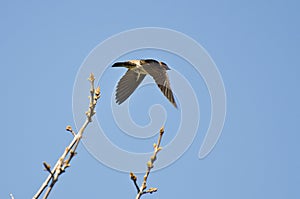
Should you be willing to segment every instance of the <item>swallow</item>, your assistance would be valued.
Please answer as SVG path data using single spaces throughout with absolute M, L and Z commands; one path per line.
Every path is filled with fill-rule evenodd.
M 162 92 L 168 100 L 172 103 L 175 108 L 178 108 L 174 98 L 173 93 L 170 86 L 170 82 L 168 77 L 167 70 L 171 69 L 163 62 L 157 61 L 153 59 L 142 59 L 140 60 L 131 60 L 123 62 L 117 62 L 112 65 L 112 67 L 124 67 L 128 69 L 127 71 L 119 81 L 117 85 L 115 98 L 118 105 L 122 104 L 135 90 L 143 80 L 146 75 L 150 75 L 154 80 Z

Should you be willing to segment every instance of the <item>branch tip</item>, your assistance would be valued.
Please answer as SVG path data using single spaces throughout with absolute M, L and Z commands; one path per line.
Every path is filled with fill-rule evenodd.
M 72 132 L 72 128 L 69 124 L 66 128 L 66 131 Z
M 164 132 L 164 127 L 161 127 L 160 132 L 160 134 L 161 136 Z
M 150 193 L 151 194 L 155 192 L 157 192 L 158 188 L 154 188 L 153 187 L 149 188 L 146 192 L 146 193 Z
M 136 175 L 132 172 L 130 172 L 130 176 L 131 180 L 136 181 L 137 179 Z
M 44 171 L 45 170 L 51 173 L 51 167 L 47 162 L 43 162 L 44 167 Z
M 94 82 L 95 78 L 93 73 L 91 73 L 88 79 L 90 82 Z

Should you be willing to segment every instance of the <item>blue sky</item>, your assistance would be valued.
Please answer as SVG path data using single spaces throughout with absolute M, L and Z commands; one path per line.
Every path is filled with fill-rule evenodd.
M 143 198 L 192 197 L 212 199 L 219 198 L 299 198 L 298 184 L 300 184 L 299 138 L 298 126 L 300 117 L 299 102 L 299 60 L 298 56 L 300 41 L 298 1 L 193 1 L 189 2 L 177 1 L 111 1 L 107 2 L 89 1 L 82 2 L 0 1 L 0 50 L 2 70 L 0 76 L 2 141 L 0 146 L 2 162 L 1 160 L 0 198 L 9 198 L 9 193 L 13 193 L 16 198 L 31 198 L 35 193 L 47 175 L 43 170 L 42 162 L 46 161 L 53 165 L 72 137 L 64 131 L 66 125 L 74 125 L 72 111 L 72 95 L 75 78 L 81 64 L 94 47 L 112 35 L 132 28 L 151 27 L 170 28 L 190 36 L 205 48 L 217 65 L 223 79 L 227 96 L 227 113 L 225 125 L 221 137 L 212 152 L 206 158 L 199 160 L 197 156 L 208 124 L 209 112 L 209 99 L 203 83 L 198 79 L 203 95 L 198 96 L 201 100 L 203 123 L 192 145 L 181 158 L 171 165 L 159 171 L 152 173 L 149 179 L 149 186 L 158 187 L 160 191 L 151 195 L 144 195 Z M 77 156 L 73 159 L 71 167 L 60 178 L 49 198 L 106 198 L 135 197 L 135 190 L 128 174 L 111 169 L 98 162 L 81 144 Z M 127 141 L 123 141 L 124 135 L 118 135 L 115 131 L 107 136 L 124 148 L 135 152 L 150 151 L 153 140 L 137 142 L 133 145 L 127 145 Z M 105 88 L 113 88 L 125 70 L 117 70 L 115 73 L 108 69 L 107 74 L 113 74 L 109 82 L 99 80 L 105 100 Z M 161 52 L 150 52 L 144 51 L 133 55 L 162 58 L 171 57 Z M 167 144 L 172 137 L 168 135 L 162 144 Z M 105 108 L 99 103 L 98 112 Z M 178 63 L 173 60 L 163 60 L 169 63 Z M 176 70 L 182 70 L 181 66 L 173 66 Z M 148 122 L 142 118 L 140 123 L 144 124 Z M 129 53 L 124 58 L 131 58 Z

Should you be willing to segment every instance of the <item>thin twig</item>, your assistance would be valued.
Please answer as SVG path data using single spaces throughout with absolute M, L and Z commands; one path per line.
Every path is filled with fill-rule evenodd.
M 140 198 L 143 194 L 156 192 L 159 189 L 155 188 L 149 188 L 148 190 L 144 190 L 147 188 L 147 180 L 152 168 L 155 166 L 153 164 L 157 158 L 157 153 L 162 149 L 160 146 L 162 137 L 164 133 L 164 129 L 163 126 L 160 130 L 160 134 L 157 143 L 156 143 L 153 145 L 154 149 L 154 152 L 150 159 L 147 163 L 147 170 L 143 178 L 143 181 L 141 187 L 138 187 L 137 182 L 137 178 L 131 171 L 130 175 L 131 179 L 134 183 L 136 187 L 137 191 L 136 199 L 140 199 Z
M 43 183 L 40 188 L 34 196 L 33 199 L 38 199 L 40 196 L 44 191 L 48 185 L 51 180 L 51 183 L 45 193 L 43 197 L 45 199 L 47 198 L 56 182 L 58 181 L 58 177 L 64 172 L 65 172 L 65 169 L 69 167 L 72 159 L 76 154 L 76 150 L 79 143 L 86 128 L 91 121 L 92 123 L 92 117 L 95 113 L 95 107 L 97 103 L 97 101 L 100 97 L 100 87 L 99 87 L 95 89 L 94 86 L 94 82 L 95 78 L 93 74 L 91 74 L 89 78 L 90 83 L 91 85 L 90 94 L 89 98 L 90 98 L 89 108 L 85 115 L 87 116 L 86 120 L 80 129 L 77 134 L 73 131 L 71 126 L 67 125 L 66 130 L 72 133 L 74 137 L 70 144 L 67 146 L 64 152 L 60 157 L 51 171 L 50 166 L 49 164 L 45 162 L 43 163 L 45 168 L 49 173 L 48 177 L 46 179 Z
M 70 125 L 69 124 L 66 128 L 66 130 L 70 132 L 70 134 L 71 132 L 74 137 L 76 136 L 76 133 L 75 133 Z
M 137 193 L 141 192 L 140 191 L 140 189 L 137 183 L 137 179 L 136 175 L 132 172 L 130 172 L 130 177 L 134 184 L 137 190 Z

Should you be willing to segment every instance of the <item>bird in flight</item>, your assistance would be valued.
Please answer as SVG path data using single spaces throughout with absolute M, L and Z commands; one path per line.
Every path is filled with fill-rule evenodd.
M 170 82 L 168 77 L 167 70 L 171 70 L 164 62 L 160 62 L 153 59 L 143 59 L 141 60 L 131 60 L 123 62 L 117 62 L 112 65 L 112 67 L 123 67 L 128 68 L 127 72 L 124 75 L 119 81 L 117 86 L 116 93 L 116 103 L 121 104 L 129 97 L 143 80 L 146 75 L 150 75 L 155 81 L 161 91 L 173 105 L 177 109 L 177 105 L 174 98 L 173 93 L 170 86 Z

